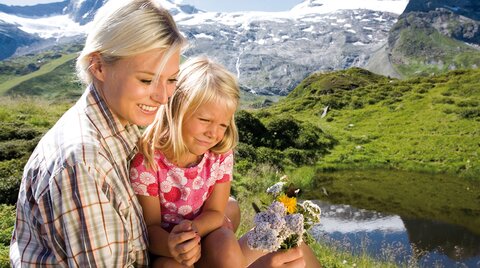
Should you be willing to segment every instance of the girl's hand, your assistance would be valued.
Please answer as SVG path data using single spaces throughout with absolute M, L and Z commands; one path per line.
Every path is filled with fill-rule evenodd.
M 177 262 L 187 266 L 191 266 L 200 259 L 201 253 L 200 236 L 198 236 L 192 227 L 192 221 L 184 220 L 174 227 L 170 233 L 168 240 L 168 247 L 171 255 Z

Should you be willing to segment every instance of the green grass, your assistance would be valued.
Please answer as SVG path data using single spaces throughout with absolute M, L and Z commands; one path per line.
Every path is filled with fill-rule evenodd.
M 287 113 L 299 120 L 308 121 L 322 128 L 324 132 L 338 140 L 337 145 L 317 164 L 325 169 L 332 168 L 338 169 L 351 168 L 390 168 L 413 171 L 457 174 L 466 178 L 480 178 L 480 128 L 479 130 L 480 112 L 478 105 L 480 101 L 480 70 L 451 71 L 443 75 L 421 78 L 416 78 L 402 81 L 381 79 L 368 73 L 363 74 L 363 78 L 352 78 L 347 71 L 340 71 L 329 74 L 315 74 L 305 80 L 286 98 L 275 105 L 257 112 L 266 122 L 279 114 Z M 319 117 L 327 104 L 331 108 L 325 118 Z M 371 82 L 359 82 L 369 78 Z M 337 88 L 331 84 L 343 86 Z M 333 81 L 328 84 L 325 80 Z
M 21 99 L 6 97 L 0 97 L 0 199 L 0 203 L 9 204 L 15 204 L 21 179 L 23 168 L 30 155 L 40 138 L 58 119 L 72 104 L 67 102 L 60 104 L 55 104 L 49 101 L 39 98 L 26 97 Z
M 0 268 L 5 268 L 10 267 L 9 256 L 9 246 L 12 233 L 15 221 L 15 210 L 14 206 L 8 205 L 0 204 L 0 220 L 1 218 L 0 225 Z
M 52 72 L 54 69 L 63 64 L 74 59 L 77 55 L 77 53 L 67 54 L 63 55 L 59 58 L 51 61 L 44 65 L 38 70 L 34 72 L 22 76 L 16 77 L 12 77 L 6 81 L 0 84 L 0 95 L 4 95 L 7 91 L 16 86 L 24 82 L 32 79 Z
M 475 66 L 480 66 L 480 51 L 467 45 L 463 42 L 450 38 L 440 33 L 432 28 L 423 28 L 409 27 L 400 31 L 399 38 L 394 49 L 392 51 L 392 60 L 395 70 L 404 77 L 412 77 L 424 75 L 438 74 L 447 72 L 453 69 L 459 69 L 472 68 Z

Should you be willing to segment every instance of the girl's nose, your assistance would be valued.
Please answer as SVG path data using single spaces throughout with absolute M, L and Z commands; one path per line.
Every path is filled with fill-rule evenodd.
M 210 139 L 215 139 L 216 137 L 216 128 L 215 126 L 211 126 L 207 129 L 206 133 L 207 137 L 212 138 Z

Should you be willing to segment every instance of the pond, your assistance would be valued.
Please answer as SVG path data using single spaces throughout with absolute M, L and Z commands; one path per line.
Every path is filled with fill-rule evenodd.
M 312 186 L 313 190 L 308 193 L 308 199 L 316 199 L 317 204 L 322 208 L 321 224 L 313 229 L 316 238 L 341 250 L 345 250 L 357 255 L 367 254 L 377 259 L 394 262 L 402 266 L 415 267 L 480 267 L 480 186 L 478 181 L 437 175 L 390 171 L 342 171 L 330 173 L 318 172 Z
M 317 239 L 337 248 L 349 251 L 355 254 L 368 254 L 378 259 L 392 261 L 402 265 L 411 265 L 415 264 L 421 267 L 480 267 L 480 236 L 463 227 L 429 220 L 401 218 L 401 216 L 381 213 L 369 210 L 356 208 L 349 205 L 333 205 L 327 202 L 317 201 L 322 210 L 322 222 L 312 230 Z

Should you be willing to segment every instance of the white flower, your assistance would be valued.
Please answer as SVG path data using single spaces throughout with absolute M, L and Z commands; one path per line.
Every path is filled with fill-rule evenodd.
M 166 180 L 160 183 L 160 186 L 161 192 L 166 193 L 170 192 L 172 187 L 172 185 L 170 181 Z
M 130 170 L 130 180 L 132 180 L 132 181 L 137 179 L 138 177 L 138 170 L 133 168 L 131 169 Z
M 184 174 L 182 170 L 178 169 L 171 169 L 173 170 L 169 170 L 169 172 L 168 176 L 173 183 L 173 184 L 181 186 L 184 186 L 187 182 L 188 181 Z
M 191 191 L 191 189 L 189 188 L 185 188 L 181 189 L 181 199 L 185 201 L 187 200 L 189 195 L 190 195 Z
M 192 188 L 195 190 L 197 190 L 201 188 L 204 184 L 203 178 L 199 177 L 195 178 L 192 184 Z
M 133 182 L 132 185 L 133 188 L 137 190 L 136 191 L 137 193 L 141 193 L 143 194 L 147 193 L 147 186 L 141 183 L 135 182 Z
M 215 184 L 216 183 L 216 179 L 215 177 L 211 175 L 211 176 L 208 177 L 206 182 L 206 186 L 209 187 Z M 213 175 L 213 172 L 212 173 Z
M 156 178 L 151 173 L 147 172 L 142 172 L 139 177 L 140 177 L 140 181 L 146 185 L 149 185 L 153 183 L 156 183 Z
M 279 182 L 269 187 L 266 191 L 267 193 L 272 195 L 275 196 L 280 195 L 278 194 L 282 193 L 283 186 L 285 185 L 285 182 Z
M 165 208 L 169 210 L 171 212 L 175 212 L 177 211 L 177 207 L 174 203 L 170 202 L 166 202 L 164 206 L 165 206 Z
M 192 207 L 188 205 L 184 205 L 179 207 L 178 212 L 179 214 L 184 216 L 190 213 L 191 211 L 192 213 Z
M 280 249 L 287 249 L 292 247 L 299 246 L 302 242 L 306 233 L 320 221 L 320 217 L 321 211 L 320 207 L 312 202 L 307 200 L 300 203 L 295 203 L 297 213 L 287 214 L 287 209 L 284 203 L 277 201 L 273 201 L 265 211 L 258 212 L 254 218 L 255 227 L 251 231 L 247 233 L 247 245 L 252 249 L 267 252 L 272 252 Z M 267 189 L 267 193 L 275 198 L 282 193 L 285 182 L 281 181 L 272 186 Z M 281 180 L 287 180 L 286 175 Z
M 299 205 L 308 213 L 307 217 L 311 222 L 311 224 L 319 223 L 320 222 L 321 208 L 310 200 L 305 200 Z
M 173 214 L 164 214 L 163 216 L 163 220 L 166 222 L 174 224 L 178 224 L 182 219 L 179 215 Z

